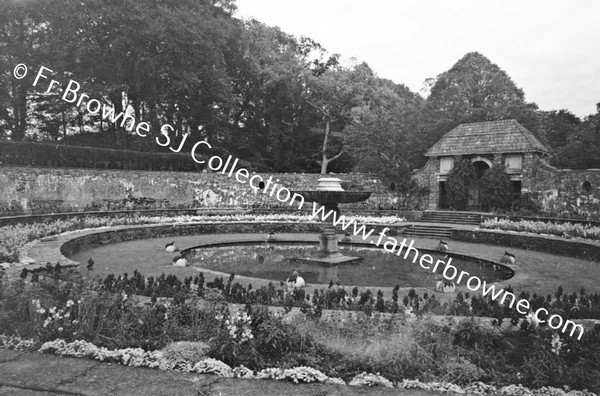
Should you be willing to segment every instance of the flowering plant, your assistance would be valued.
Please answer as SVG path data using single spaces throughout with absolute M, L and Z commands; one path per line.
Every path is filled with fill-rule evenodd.
M 225 320 L 224 323 L 231 338 L 238 343 L 242 344 L 251 340 L 254 338 L 250 327 L 252 321 L 250 316 L 245 312 L 241 313 L 237 313 L 233 315 L 228 319 Z
M 359 374 L 352 379 L 349 383 L 349 385 L 354 386 L 376 386 L 393 387 L 393 383 L 377 373 L 375 374 L 363 372 L 363 373 Z
M 55 306 L 47 308 L 43 307 L 39 299 L 33 299 L 32 304 L 35 311 L 38 315 L 40 321 L 43 321 L 42 326 L 46 333 L 46 338 L 50 338 L 57 335 L 64 336 L 70 334 L 79 322 L 77 318 L 78 312 L 78 306 L 80 301 L 76 302 L 70 299 L 65 303 L 64 307 L 59 307 Z
M 485 229 L 496 229 L 521 232 L 528 232 L 540 234 L 547 234 L 554 235 L 566 238 L 579 238 L 600 240 L 600 227 L 580 224 L 565 223 L 561 224 L 539 221 L 522 220 L 518 221 L 514 221 L 507 219 L 501 219 L 495 218 L 486 220 L 482 223 L 481 227 Z

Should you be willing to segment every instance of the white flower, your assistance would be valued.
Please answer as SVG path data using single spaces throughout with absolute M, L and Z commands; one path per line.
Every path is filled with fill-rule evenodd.
M 379 373 L 373 374 L 364 372 L 354 377 L 350 382 L 349 385 L 354 386 L 376 386 L 393 387 L 393 383 L 380 375 Z
M 66 304 L 66 306 L 67 308 L 72 306 L 74 305 L 74 301 L 69 299 Z
M 555 333 L 552 338 L 551 343 L 551 349 L 554 354 L 559 355 L 562 346 L 562 342 L 559 335 Z

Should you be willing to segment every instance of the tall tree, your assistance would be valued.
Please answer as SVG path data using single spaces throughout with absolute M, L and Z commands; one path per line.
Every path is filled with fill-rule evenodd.
M 48 28 L 43 22 L 45 21 L 43 10 L 39 1 L 29 0 L 3 0 L 0 4 L 0 63 L 0 135 L 10 136 L 10 140 L 19 141 L 24 139 L 27 133 L 29 112 L 28 107 L 28 95 L 33 91 L 32 86 L 36 68 L 45 57 L 46 44 L 49 39 Z M 29 74 L 23 79 L 16 79 L 12 72 L 16 66 L 22 63 L 29 67 Z
M 349 69 L 337 66 L 322 73 L 309 75 L 308 86 L 307 103 L 317 111 L 320 117 L 320 122 L 315 129 L 322 132 L 322 144 L 320 152 L 321 160 L 321 174 L 327 174 L 328 164 L 344 155 L 343 140 L 343 129 L 351 123 L 352 109 L 358 107 L 366 105 L 366 101 L 370 94 L 375 77 L 374 73 L 367 64 L 363 63 Z
M 563 109 L 558 111 L 554 110 L 553 111 L 541 112 L 542 126 L 546 134 L 550 148 L 555 149 L 565 146 L 570 138 L 574 135 L 577 128 L 581 123 L 580 119 L 568 110 Z
M 540 121 L 537 114 L 537 105 L 525 102 L 523 91 L 515 84 L 507 73 L 484 56 L 476 52 L 472 52 L 467 54 L 462 58 L 447 71 L 437 76 L 432 86 L 427 102 L 428 107 L 451 128 L 461 123 L 489 121 L 514 118 L 531 131 L 544 143 L 546 139 L 540 126 Z
M 351 110 L 351 121 L 344 130 L 344 137 L 347 149 L 353 156 L 356 162 L 356 170 L 376 173 L 397 187 L 399 192 L 405 192 L 408 187 L 414 164 L 418 162 L 420 153 L 415 152 L 415 148 L 421 135 L 422 99 L 404 86 L 395 84 L 388 80 L 374 79 L 372 83 L 373 88 L 362 105 L 355 107 Z
M 600 103 L 597 103 L 597 113 L 585 118 L 575 129 L 574 133 L 568 137 L 566 145 L 558 149 L 557 155 L 552 160 L 552 164 L 559 167 L 574 169 L 600 168 Z

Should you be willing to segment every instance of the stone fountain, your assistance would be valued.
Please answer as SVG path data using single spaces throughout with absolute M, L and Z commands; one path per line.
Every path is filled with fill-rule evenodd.
M 339 204 L 352 203 L 361 202 L 369 198 L 372 192 L 352 191 L 345 191 L 342 187 L 340 178 L 319 178 L 316 190 L 294 191 L 303 197 L 306 202 L 314 202 L 324 206 L 326 215 L 329 211 L 334 211 L 339 219 L 340 213 Z M 319 237 L 320 241 L 320 245 L 319 250 L 316 256 L 302 260 L 306 262 L 313 262 L 326 265 L 334 265 L 358 260 L 361 258 L 355 257 L 345 256 L 340 253 L 338 249 L 338 239 L 333 221 L 333 216 L 329 216 L 323 223 L 322 231 Z

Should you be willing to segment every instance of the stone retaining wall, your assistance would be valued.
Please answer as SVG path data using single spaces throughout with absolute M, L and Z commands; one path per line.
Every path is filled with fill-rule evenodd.
M 66 168 L 38 168 L 19 166 L 0 166 L 0 215 L 11 215 L 93 210 L 108 210 L 116 208 L 107 206 L 106 201 L 122 201 L 127 198 L 150 198 L 169 208 L 178 207 L 218 207 L 243 206 L 280 207 L 284 205 L 274 198 L 253 189 L 246 183 L 240 183 L 234 178 L 221 173 L 137 171 Z M 342 174 L 333 176 L 341 178 L 348 190 L 374 191 L 370 199 L 362 203 L 347 206 L 361 208 L 389 208 L 395 203 L 395 194 L 376 177 L 366 174 Z M 265 181 L 270 178 L 279 185 L 292 190 L 315 189 L 320 174 L 260 174 Z

